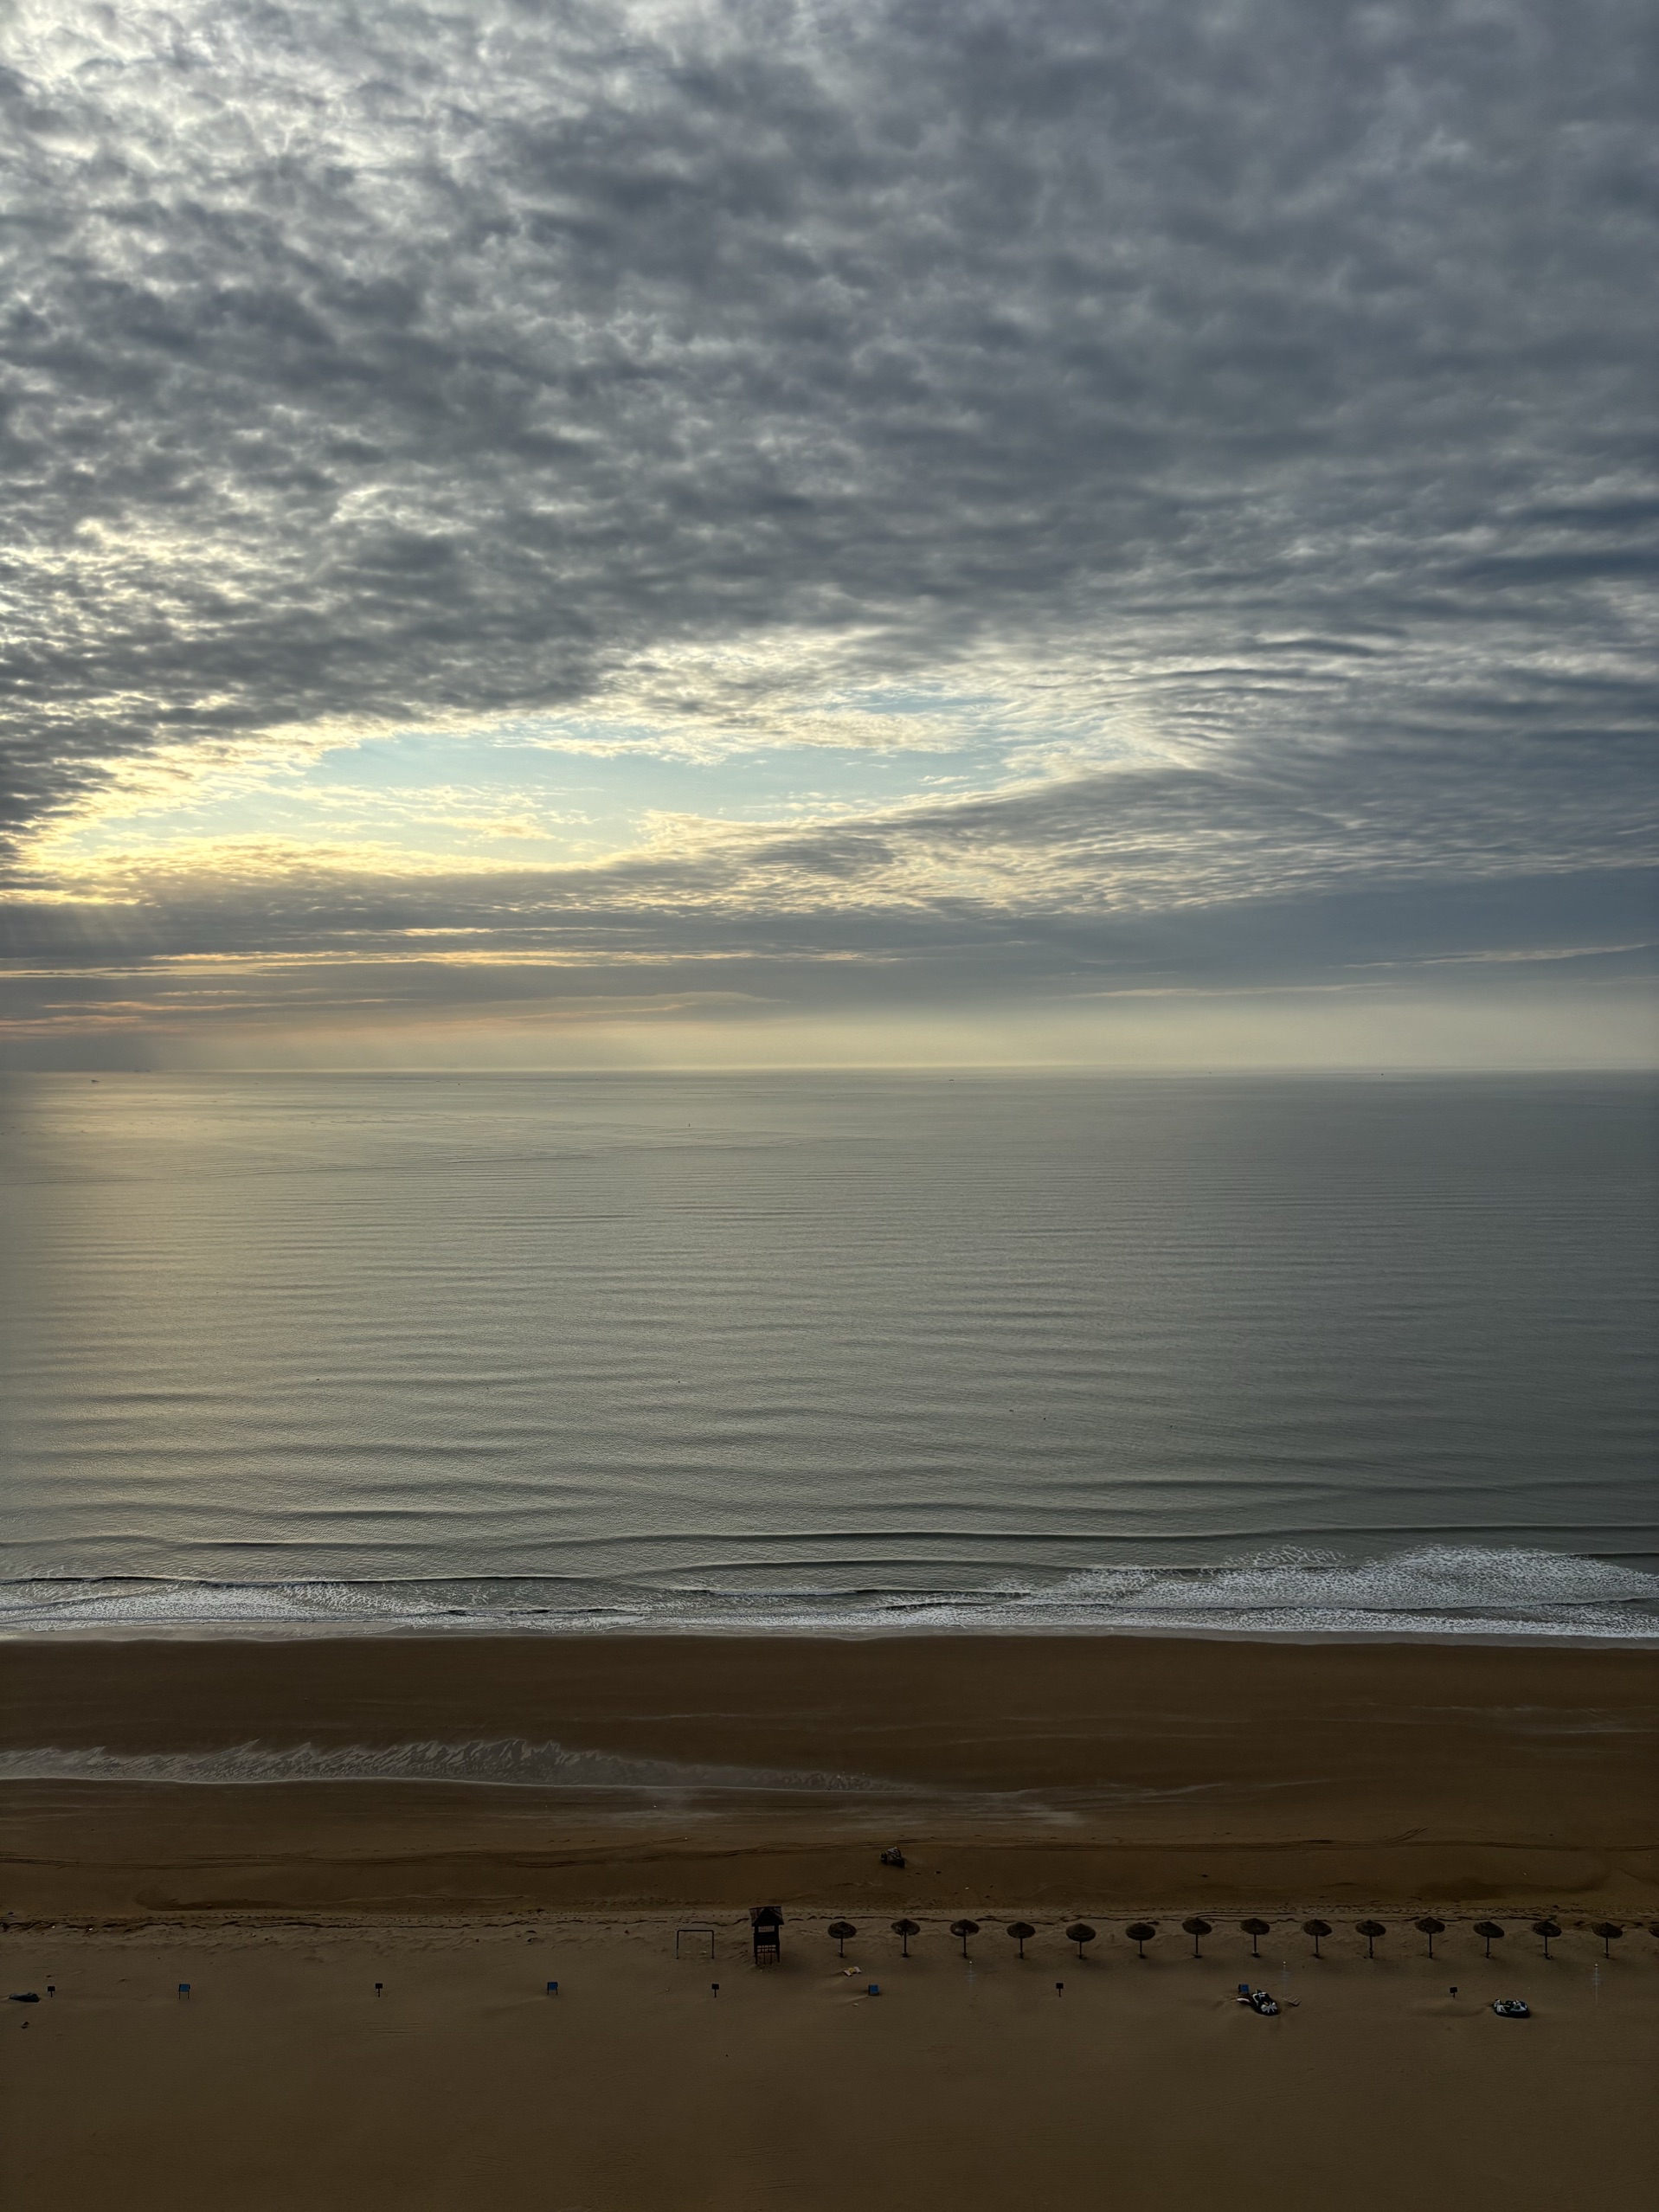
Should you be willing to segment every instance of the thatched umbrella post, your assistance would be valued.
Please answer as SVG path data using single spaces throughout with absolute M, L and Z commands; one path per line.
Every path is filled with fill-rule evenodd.
M 910 1939 L 921 1932 L 918 1924 L 908 1919 L 902 1919 L 891 1923 L 892 1932 L 900 1934 L 902 1941 L 902 1957 L 908 1958 L 908 1943 Z
M 980 1932 L 979 1924 L 967 1919 L 962 1919 L 950 1924 L 949 1932 L 961 1939 L 962 1957 L 967 1959 L 968 1954 L 968 1939 Z
M 1193 1955 L 1195 1958 L 1201 1955 L 1199 1946 L 1201 1938 L 1212 1932 L 1212 1925 L 1200 1917 L 1195 1916 L 1182 1921 L 1183 1931 L 1193 1938 Z
M 1622 1937 L 1624 1928 L 1620 1925 L 1604 1921 L 1594 1925 L 1591 1932 L 1604 1941 L 1604 1957 L 1611 1959 L 1611 1942 Z
M 1144 1959 L 1144 1943 L 1155 1938 L 1157 1932 L 1155 1926 L 1141 1921 L 1128 1926 L 1125 1932 L 1129 1939 L 1136 1942 L 1138 1956 Z
M 1547 1959 L 1551 1957 L 1549 1947 L 1551 1940 L 1559 1938 L 1562 1932 L 1560 1926 L 1552 1919 L 1545 1919 L 1533 1924 L 1533 1932 L 1543 1939 L 1543 1956 Z
M 1484 1957 L 1489 1960 L 1491 1955 L 1490 1945 L 1493 1939 L 1501 1939 L 1506 1931 L 1500 1925 L 1489 1919 L 1474 1925 L 1473 1932 L 1482 1939 L 1485 1945 Z
M 855 1925 L 843 1919 L 839 1919 L 829 1924 L 827 1933 L 838 1942 L 838 1956 L 844 1956 L 846 1940 L 856 1936 L 858 1931 Z
M 1018 1957 L 1023 1960 L 1025 1941 L 1035 1936 L 1036 1931 L 1032 1925 L 1023 1922 L 1017 1922 L 1007 1926 L 1006 1933 L 1018 1942 Z
M 1418 1919 L 1414 1924 L 1418 1931 L 1425 1934 L 1428 1940 L 1428 1955 L 1431 1959 L 1434 1956 L 1434 1941 L 1436 1937 L 1444 1932 L 1445 1924 L 1431 1916 Z
M 1259 1958 L 1259 1938 L 1270 1933 L 1270 1925 L 1257 1917 L 1244 1921 L 1240 1924 L 1242 1931 L 1251 1937 L 1252 1944 L 1252 1958 Z
M 1316 1919 L 1313 1919 L 1302 1923 L 1303 1932 L 1309 1934 L 1314 1940 L 1314 1954 L 1316 1959 L 1322 1957 L 1320 1946 L 1322 1939 L 1329 1936 L 1332 1931 L 1328 1924 Z
M 1355 1924 L 1357 1932 L 1366 1938 L 1367 1944 L 1367 1958 L 1374 1958 L 1374 1942 L 1377 1938 L 1386 1934 L 1385 1925 L 1373 1920 L 1366 1920 Z
M 1080 1961 L 1083 1957 L 1083 1945 L 1096 1939 L 1096 1932 L 1090 1926 L 1079 1922 L 1069 1926 L 1065 1931 L 1066 1939 L 1077 1945 Z

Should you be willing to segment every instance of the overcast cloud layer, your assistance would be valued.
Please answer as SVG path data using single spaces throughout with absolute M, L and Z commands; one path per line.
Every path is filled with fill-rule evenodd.
M 475 1019 L 752 1022 L 928 1013 L 963 1025 L 1037 1001 L 1089 1017 L 1129 994 L 1326 993 L 1373 1009 L 1407 987 L 1579 1022 L 1561 1057 L 1604 1057 L 1651 962 L 1653 789 L 1658 64 L 1642 0 L 1345 7 L 1313 0 L 1214 5 L 376 6 L 21 4 L 0 40 L 5 776 L 16 1052 L 206 1049 L 201 1039 Z

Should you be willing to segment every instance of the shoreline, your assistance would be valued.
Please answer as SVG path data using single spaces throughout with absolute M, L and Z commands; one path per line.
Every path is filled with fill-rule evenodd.
M 9 1784 L 0 1836 L 6 1903 L 26 1918 L 233 1910 L 465 1913 L 730 1906 L 829 1896 L 929 1909 L 1011 1895 L 1046 1913 L 1088 1895 L 1282 1913 L 1305 1898 L 1392 1907 L 1414 1903 L 1649 1913 L 1659 1902 L 1659 1662 L 1640 1649 L 997 1636 L 973 1637 L 377 1637 L 42 1642 L 0 1647 L 0 1755 L 60 1762 L 45 1778 Z M 904 1871 L 881 1867 L 878 1850 L 902 1842 Z
M 988 1639 L 1142 1640 L 1312 1648 L 1341 1645 L 1459 1649 L 1659 1651 L 1659 1626 L 1628 1634 L 1561 1630 L 1397 1630 L 1243 1628 L 1013 1622 L 1005 1626 L 978 1617 L 959 1627 L 885 1622 L 843 1627 L 829 1622 L 802 1627 L 741 1626 L 729 1622 L 620 1624 L 608 1628 L 586 1620 L 566 1626 L 504 1625 L 497 1621 L 344 1625 L 334 1619 L 279 1624 L 199 1621 L 80 1625 L 66 1628 L 0 1628 L 0 1650 L 47 1643 L 286 1643 L 292 1642 L 426 1642 L 480 1639 L 506 1641 L 713 1639 L 768 1645 L 800 1643 Z

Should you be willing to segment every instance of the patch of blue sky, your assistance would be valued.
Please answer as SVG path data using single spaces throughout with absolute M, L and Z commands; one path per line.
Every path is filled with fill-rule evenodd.
M 321 847 L 366 843 L 422 857 L 498 857 L 504 865 L 589 859 L 630 848 L 654 817 L 674 816 L 744 825 L 867 814 L 996 787 L 1010 780 L 1006 745 L 974 734 L 960 748 L 800 744 L 732 750 L 708 757 L 622 743 L 616 723 L 565 729 L 567 743 L 541 722 L 481 732 L 413 730 L 364 740 L 276 767 L 205 778 L 187 801 L 87 824 L 74 841 L 85 856 L 132 841 L 279 839 Z M 590 749 L 595 735 L 615 749 Z

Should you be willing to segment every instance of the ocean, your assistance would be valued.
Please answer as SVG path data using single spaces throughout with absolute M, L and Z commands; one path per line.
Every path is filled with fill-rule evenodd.
M 1349 1078 L 637 1073 L 529 1076 L 11 1076 L 0 1087 L 0 1379 L 5 1415 L 0 1632 L 311 1632 L 991 1629 L 1626 1639 L 1659 1636 L 1655 1084 L 1639 1077 Z

